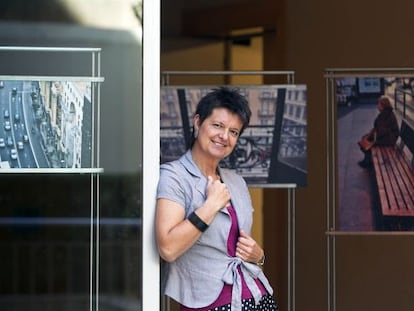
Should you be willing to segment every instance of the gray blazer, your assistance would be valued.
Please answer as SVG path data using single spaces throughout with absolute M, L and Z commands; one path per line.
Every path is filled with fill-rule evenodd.
M 172 263 L 165 263 L 163 277 L 163 287 L 164 293 L 185 306 L 195 308 L 205 307 L 217 299 L 223 287 L 224 283 L 233 284 L 232 301 L 232 310 L 241 310 L 241 279 L 237 270 L 239 265 L 247 284 L 255 299 L 257 304 L 262 295 L 254 280 L 257 278 L 262 282 L 269 294 L 273 294 L 273 290 L 261 269 L 255 264 L 243 261 L 237 257 L 230 257 L 227 253 L 227 240 L 231 224 L 231 217 L 225 207 L 216 216 L 208 228 L 191 248 Z M 192 159 L 191 151 L 187 151 L 180 159 L 161 165 L 157 197 L 171 200 L 183 206 L 186 217 L 203 204 L 206 198 L 205 190 L 207 185 L 207 179 L 202 174 Z M 239 227 L 250 235 L 252 223 L 252 214 L 253 210 L 250 195 L 244 179 L 233 171 L 226 169 L 219 169 L 220 176 L 229 189 L 232 204 L 236 211 Z

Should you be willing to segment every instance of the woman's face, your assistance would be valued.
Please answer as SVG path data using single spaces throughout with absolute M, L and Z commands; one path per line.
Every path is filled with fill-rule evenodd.
M 214 158 L 220 160 L 229 155 L 233 150 L 239 137 L 242 126 L 242 122 L 239 116 L 224 108 L 215 108 L 209 117 L 205 119 L 201 125 L 199 122 L 199 115 L 194 116 L 194 123 L 195 129 L 198 134 L 195 143 L 195 147 L 199 148 L 206 155 Z

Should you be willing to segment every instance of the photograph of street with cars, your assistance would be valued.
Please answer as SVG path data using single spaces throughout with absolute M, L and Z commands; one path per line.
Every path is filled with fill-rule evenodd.
M 92 134 L 92 113 L 91 82 L 66 81 L 20 80 L 17 76 L 15 80 L 0 80 L 0 108 L 2 114 L 0 118 L 0 168 L 82 168 L 91 166 Z
M 301 187 L 306 186 L 307 180 L 307 122 L 306 115 L 307 93 L 306 85 L 241 85 L 229 87 L 237 89 L 247 98 L 252 112 L 249 126 L 240 137 L 232 154 L 221 162 L 220 166 L 235 170 L 244 177 L 249 186 L 276 186 L 282 184 L 295 184 Z M 161 163 L 179 158 L 183 154 L 190 144 L 192 129 L 192 120 L 196 106 L 201 98 L 217 86 L 162 86 L 160 95 L 161 105 L 160 110 L 161 134 Z

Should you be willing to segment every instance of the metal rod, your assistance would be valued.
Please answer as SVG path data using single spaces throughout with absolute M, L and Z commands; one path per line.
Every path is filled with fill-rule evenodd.
M 330 228 L 330 190 L 330 155 L 329 148 L 330 136 L 329 132 L 330 126 L 330 87 L 328 82 L 326 79 L 325 83 L 326 91 L 325 97 L 326 96 L 326 142 L 327 145 L 326 152 L 327 165 L 326 170 L 326 227 L 328 231 Z M 331 274 L 332 267 L 331 266 L 331 240 L 328 238 L 326 239 L 327 251 L 326 255 L 327 257 L 327 308 L 328 311 L 332 311 L 332 300 L 331 302 L 332 297 L 331 288 L 332 288 L 331 283 L 332 283 Z
M 295 71 L 164 71 L 160 74 L 165 75 L 293 75 Z
M 295 248 L 295 192 L 296 184 L 295 187 L 288 188 L 288 311 L 295 311 L 295 288 L 296 290 L 295 283 Z
M 101 48 L 90 48 L 68 47 L 42 47 L 20 46 L 0 46 L 0 51 L 20 51 L 41 52 L 92 52 L 97 52 L 101 51 Z
M 339 236 L 410 236 L 414 235 L 414 231 L 328 231 L 324 233 L 328 236 L 334 236 L 332 237 Z
M 62 217 L 17 217 L 0 217 L 0 226 L 9 226 L 11 225 L 18 226 L 20 225 L 25 226 L 29 225 L 32 226 L 90 226 L 90 219 L 86 217 L 68 217 L 70 218 Z M 100 225 L 109 226 L 122 226 L 135 227 L 140 228 L 142 222 L 134 218 L 106 217 L 98 222 Z
M 289 197 L 289 192 L 288 195 L 288 298 L 288 305 L 287 310 L 289 311 L 293 311 L 292 308 L 292 251 L 291 253 L 292 245 L 292 232 L 291 213 L 291 209 Z
M 291 213 L 291 217 L 292 227 L 291 226 L 292 234 L 292 248 L 291 246 L 292 254 L 292 294 L 291 292 L 292 298 L 292 307 L 291 311 L 295 311 L 296 309 L 296 255 L 296 225 L 295 204 L 296 206 L 295 197 L 295 189 L 293 188 L 294 189 L 289 189 L 288 191 L 290 195 Z
M 295 184 L 288 183 L 286 184 L 248 184 L 248 187 L 251 188 L 276 188 L 280 189 L 281 188 L 295 188 L 298 186 Z
M 92 203 L 91 201 L 90 211 L 90 228 L 89 226 L 90 234 L 90 240 L 89 261 L 89 266 L 90 264 L 89 273 L 89 310 L 92 311 L 94 310 L 94 301 L 93 297 L 94 289 L 94 232 L 93 227 L 94 229 L 94 208 Z M 91 199 L 92 200 L 93 195 L 92 194 Z M 92 184 L 91 187 L 92 189 Z
M 103 173 L 105 169 L 101 168 L 3 168 L 1 169 L 0 170 L 0 174 L 19 174 L 36 173 L 53 174 L 55 173 L 60 174 L 64 173 L 69 174 L 84 174 L 99 173 Z
M 326 120 L 327 132 L 326 136 L 327 152 L 326 156 L 327 158 L 327 164 L 326 177 L 327 181 L 326 186 L 326 225 L 328 231 L 335 227 L 335 196 L 335 177 L 333 176 L 335 165 L 335 109 L 334 105 L 335 101 L 335 82 L 331 75 L 327 75 L 326 86 Z M 336 275 L 335 238 L 328 235 L 327 240 L 327 280 L 328 284 L 327 288 L 328 292 L 327 302 L 328 306 L 328 311 L 336 311 Z
M 335 69 L 326 69 L 324 76 L 326 78 L 340 78 L 351 77 L 355 78 L 360 77 L 396 77 L 394 76 L 403 77 L 412 77 L 414 74 L 414 68 L 347 68 L 337 68 Z
M 18 75 L 0 75 L 0 80 L 6 80 L 4 81 L 10 80 L 12 81 L 17 80 L 38 81 L 64 81 L 85 82 L 93 82 L 97 83 L 100 82 L 104 82 L 104 77 L 100 77 L 78 76 L 32 76 L 26 75 L 22 76 Z
M 96 311 L 99 311 L 99 304 L 100 294 L 99 296 L 100 289 L 99 285 L 100 283 L 99 279 L 100 273 L 100 224 L 100 175 L 98 174 L 96 175 L 92 175 L 91 177 L 95 182 L 95 191 L 93 192 L 95 195 L 95 204 L 93 205 L 96 209 L 96 272 Z M 94 155 L 92 162 L 94 168 L 96 164 L 98 168 L 100 164 L 100 109 L 101 105 L 100 100 L 100 84 L 92 84 L 97 88 L 96 101 L 97 99 L 96 114 L 94 112 L 93 116 L 96 120 L 97 123 L 96 128 L 96 141 L 93 142 L 96 146 L 96 159 Z M 101 55 L 100 51 L 92 53 L 93 62 L 92 73 L 94 77 L 97 73 L 97 78 L 101 78 Z M 91 124 L 95 127 L 94 122 Z
M 414 75 L 414 71 L 411 73 L 401 73 L 397 72 L 391 73 L 347 73 L 339 74 L 325 75 L 325 78 L 344 78 L 348 77 L 353 78 L 382 78 L 391 77 L 408 78 L 412 78 Z
M 92 175 L 91 178 L 95 184 L 95 188 L 93 192 L 96 196 L 93 200 L 95 201 L 93 206 L 95 207 L 96 213 L 96 222 L 95 233 L 96 237 L 95 260 L 95 283 L 96 281 L 95 290 L 95 296 L 96 294 L 95 303 L 95 311 L 99 311 L 100 287 L 99 288 L 100 283 L 99 279 L 100 273 L 100 264 L 99 266 L 100 260 L 100 217 L 99 194 L 99 175 Z

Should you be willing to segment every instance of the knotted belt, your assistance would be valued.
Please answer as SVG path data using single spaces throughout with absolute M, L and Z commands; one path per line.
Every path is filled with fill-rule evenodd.
M 262 294 L 260 290 L 255 281 L 262 272 L 261 268 L 254 264 L 246 262 L 241 259 L 237 257 L 233 257 L 227 268 L 224 273 L 222 279 L 225 283 L 233 285 L 232 288 L 232 294 L 231 311 L 242 311 L 242 280 L 238 268 L 240 265 L 241 271 L 243 275 L 247 286 L 251 292 L 255 301 L 255 305 L 259 304 Z

